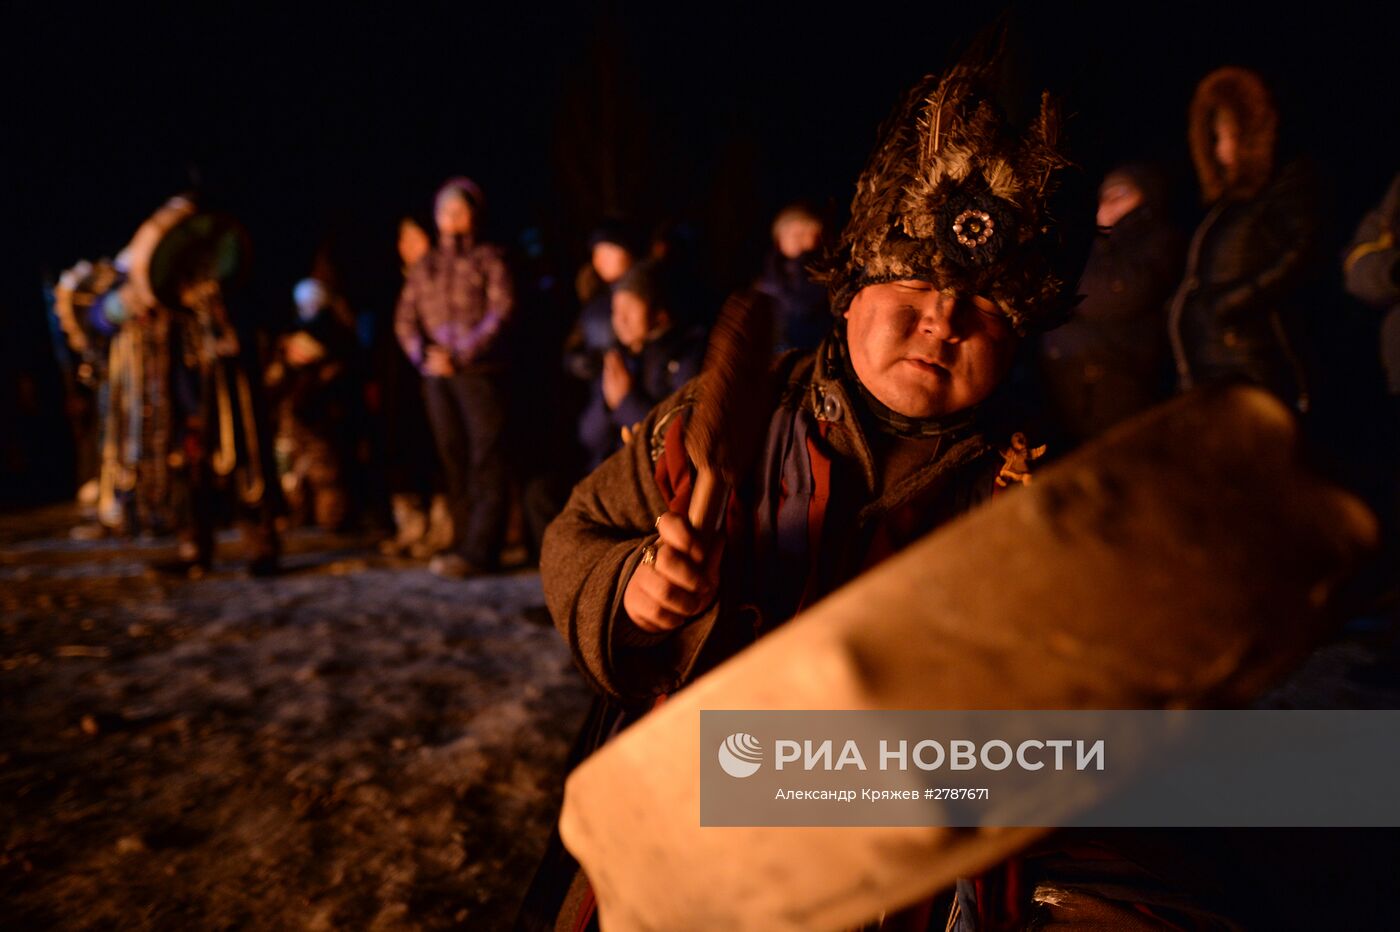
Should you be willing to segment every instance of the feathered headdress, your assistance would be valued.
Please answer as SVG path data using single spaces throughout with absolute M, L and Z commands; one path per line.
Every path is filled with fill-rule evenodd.
M 858 181 L 849 220 L 836 249 L 817 272 L 830 288 L 833 312 L 842 313 L 862 286 L 901 279 L 916 279 L 994 300 L 1019 333 L 1058 322 L 1074 302 L 1069 292 L 1077 280 L 1092 233 L 1093 198 L 1062 148 L 1059 104 L 1046 92 L 1028 126 L 1011 125 L 997 99 L 996 56 L 977 64 L 961 63 L 941 77 L 926 76 L 908 94 L 881 129 L 880 142 Z

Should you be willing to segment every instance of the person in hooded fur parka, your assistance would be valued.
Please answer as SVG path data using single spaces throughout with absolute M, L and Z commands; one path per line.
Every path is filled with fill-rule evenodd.
M 1238 378 L 1259 384 L 1304 411 L 1308 406 L 1308 387 L 1291 327 L 1296 327 L 1294 298 L 1312 263 L 1318 227 L 1318 199 L 1312 174 L 1301 160 L 1277 166 L 1278 114 L 1270 92 L 1259 75 L 1242 67 L 1224 67 L 1210 73 L 1199 83 L 1190 106 L 1189 141 L 1207 212 L 1188 248 L 1185 273 L 1171 305 L 1169 327 L 1180 389 Z

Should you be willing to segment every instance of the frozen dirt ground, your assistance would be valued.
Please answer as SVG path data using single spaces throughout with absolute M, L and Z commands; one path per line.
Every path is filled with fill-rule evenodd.
M 173 542 L 70 541 L 71 510 L 59 508 L 0 518 L 0 927 L 85 929 L 508 928 L 552 826 L 561 793 L 561 767 L 587 702 L 586 689 L 543 611 L 538 574 L 522 573 L 462 582 L 442 581 L 415 565 L 386 560 L 366 542 L 307 534 L 289 535 L 283 576 L 253 580 L 231 558 L 203 580 L 188 581 L 151 571 L 149 564 L 174 558 Z M 220 557 L 237 555 L 235 543 L 223 543 Z
M 508 929 L 548 835 L 560 798 L 563 759 L 587 704 L 587 692 L 543 610 L 538 575 L 529 572 L 456 583 L 437 579 L 416 564 L 382 558 L 368 541 L 297 532 L 286 538 L 285 574 L 267 580 L 247 577 L 232 538 L 220 545 L 223 561 L 207 579 L 191 582 L 150 568 L 175 556 L 173 540 L 74 542 L 66 533 L 77 517 L 68 507 L 0 516 L 0 929 Z M 1400 708 L 1400 641 L 1392 617 L 1357 618 L 1262 706 Z

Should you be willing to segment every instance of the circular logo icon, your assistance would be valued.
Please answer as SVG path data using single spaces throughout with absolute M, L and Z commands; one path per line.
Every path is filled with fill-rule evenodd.
M 739 778 L 749 777 L 759 769 L 762 761 L 762 744 L 753 736 L 746 733 L 736 733 L 725 739 L 718 750 L 718 760 L 723 770 L 732 777 Z

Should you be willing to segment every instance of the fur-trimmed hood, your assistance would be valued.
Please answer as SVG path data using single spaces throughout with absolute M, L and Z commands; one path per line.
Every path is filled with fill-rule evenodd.
M 1262 78 L 1251 70 L 1232 66 L 1219 68 L 1209 74 L 1200 82 L 1191 101 L 1189 117 L 1189 138 L 1192 155 L 1205 203 L 1213 203 L 1225 196 L 1238 199 L 1249 199 L 1260 193 L 1272 177 L 1277 136 L 1277 111 L 1270 93 Z M 1223 110 L 1231 113 L 1239 123 L 1238 170 L 1231 179 L 1216 159 L 1214 149 L 1214 121 L 1217 113 Z

